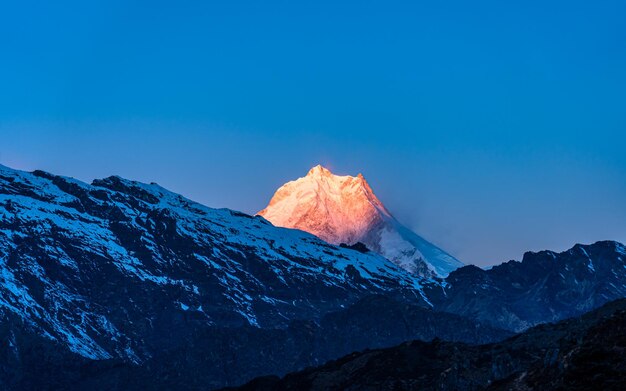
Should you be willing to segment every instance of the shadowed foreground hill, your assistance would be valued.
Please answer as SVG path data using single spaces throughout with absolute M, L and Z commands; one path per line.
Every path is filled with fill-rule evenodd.
M 532 389 L 551 390 L 623 390 L 626 386 L 626 300 L 617 300 L 581 317 L 552 324 L 542 325 L 499 343 L 477 346 L 438 340 L 430 342 L 412 341 L 392 348 L 355 353 L 319 367 L 288 375 L 282 379 L 275 377 L 258 378 L 238 390 L 436 390 L 528 390 Z
M 264 329 L 252 327 L 227 328 L 209 327 L 186 336 L 186 342 L 175 348 L 165 350 L 138 366 L 118 359 L 93 361 L 67 351 L 45 338 L 20 330 L 0 330 L 1 335 L 7 335 L 6 340 L 15 346 L 22 346 L 18 354 L 9 343 L 0 347 L 0 389 L 75 390 L 126 390 L 130 389 L 161 390 L 181 389 L 190 390 L 209 390 L 229 384 L 237 385 L 255 377 L 268 374 L 283 374 L 309 366 L 316 365 L 351 352 L 369 347 L 387 347 L 412 339 L 431 340 L 436 337 L 472 343 L 483 343 L 506 338 L 511 333 L 474 323 L 457 315 L 442 313 L 395 301 L 385 296 L 371 296 L 348 308 L 327 314 L 319 321 L 293 321 L 287 329 Z

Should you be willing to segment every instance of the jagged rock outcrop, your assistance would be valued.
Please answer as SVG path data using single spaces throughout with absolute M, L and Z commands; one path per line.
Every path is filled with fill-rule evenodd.
M 559 253 L 551 251 L 531 252 L 526 253 L 521 262 L 510 261 L 486 270 L 473 266 L 467 266 L 454 271 L 445 280 L 445 296 L 437 286 L 427 293 L 437 309 L 462 315 L 502 328 L 515 331 L 521 331 L 540 323 L 551 322 L 579 315 L 598 307 L 611 300 L 626 297 L 626 248 L 623 244 L 612 241 L 602 241 L 589 245 L 577 245 L 566 251 Z

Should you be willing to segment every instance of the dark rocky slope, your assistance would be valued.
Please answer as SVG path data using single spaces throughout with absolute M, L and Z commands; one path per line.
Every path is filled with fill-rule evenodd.
M 579 318 L 539 326 L 499 343 L 477 346 L 438 340 L 430 342 L 412 341 L 393 348 L 355 353 L 324 365 L 288 375 L 281 379 L 277 377 L 268 377 L 256 379 L 237 390 L 468 390 L 623 390 L 626 386 L 626 300 L 618 300 Z
M 551 251 L 531 252 L 526 253 L 521 262 L 510 261 L 486 270 L 473 266 L 466 266 L 451 273 L 445 280 L 445 296 L 438 286 L 426 292 L 437 309 L 458 314 L 505 329 L 520 331 L 544 322 L 552 322 L 582 314 L 615 299 L 626 297 L 626 247 L 620 243 L 612 241 L 603 241 L 590 245 L 576 245 L 569 250 L 559 253 Z
M 439 313 L 413 305 L 397 302 L 382 295 L 363 299 L 347 309 L 327 314 L 319 321 L 294 321 L 285 329 L 265 329 L 247 326 L 235 328 L 210 327 L 199 329 L 186 336 L 178 347 L 164 350 L 139 365 L 118 359 L 92 361 L 61 348 L 58 343 L 36 335 L 4 330 L 13 345 L 7 344 L 0 349 L 0 355 L 5 358 L 0 361 L 0 385 L 4 389 L 74 389 L 78 390 L 143 389 L 210 389 L 229 384 L 241 384 L 244 380 L 267 374 L 282 374 L 309 366 L 316 365 L 351 352 L 369 347 L 388 347 L 408 339 L 431 340 L 438 337 L 449 340 L 473 343 L 494 341 L 508 337 L 511 333 L 479 325 L 453 314 Z M 18 351 L 12 346 L 21 346 Z

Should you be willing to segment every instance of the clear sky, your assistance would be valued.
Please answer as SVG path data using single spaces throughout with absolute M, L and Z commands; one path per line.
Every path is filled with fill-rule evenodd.
M 38 2 L 25 0 L 0 4 L 0 163 L 22 169 L 41 169 L 86 180 L 113 174 L 159 184 L 213 207 L 227 207 L 253 213 L 265 206 L 276 187 L 321 163 L 341 174 L 363 173 L 381 199 L 398 219 L 468 263 L 487 265 L 520 258 L 525 250 L 565 249 L 576 243 L 605 239 L 626 240 L 626 2 L 621 1 L 261 1 L 114 1 Z

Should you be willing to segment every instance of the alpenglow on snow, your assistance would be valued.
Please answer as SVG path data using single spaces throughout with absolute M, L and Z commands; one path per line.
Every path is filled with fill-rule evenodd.
M 313 234 L 330 243 L 352 245 L 360 242 L 366 245 L 370 250 L 383 256 L 415 275 L 431 276 L 433 272 L 444 277 L 464 264 L 459 260 L 415 233 L 396 220 L 376 196 L 363 176 L 339 176 L 319 165 L 310 170 L 306 176 L 285 184 L 277 190 L 267 207 L 257 213 L 277 226 L 299 229 Z

